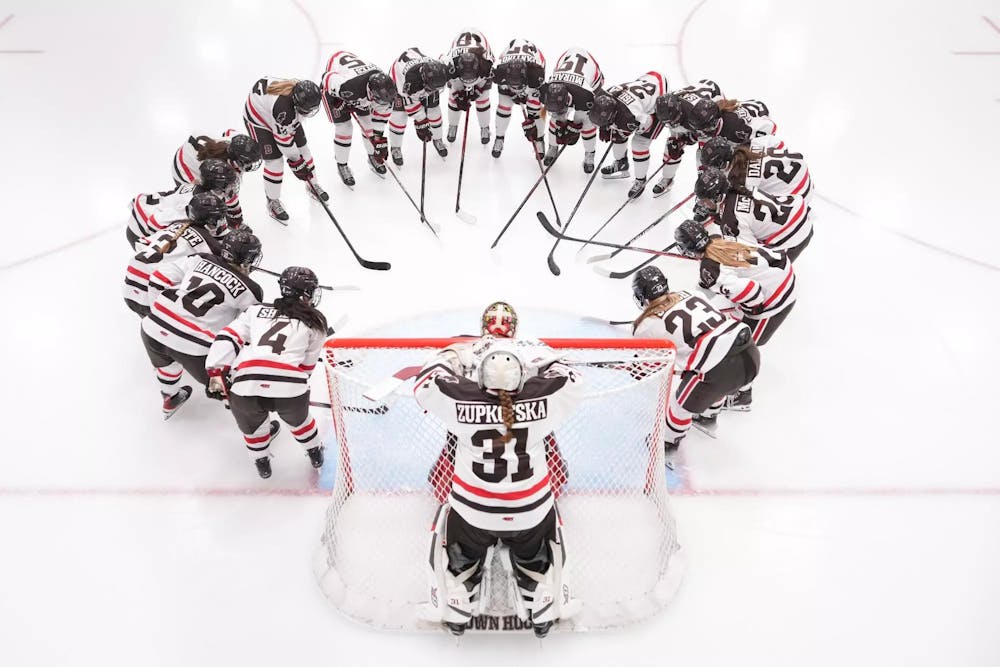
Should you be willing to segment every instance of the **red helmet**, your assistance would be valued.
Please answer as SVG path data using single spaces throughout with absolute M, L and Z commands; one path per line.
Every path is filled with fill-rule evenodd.
M 484 310 L 482 317 L 482 334 L 508 338 L 513 338 L 516 334 L 518 320 L 515 310 L 506 302 L 499 301 L 491 304 Z

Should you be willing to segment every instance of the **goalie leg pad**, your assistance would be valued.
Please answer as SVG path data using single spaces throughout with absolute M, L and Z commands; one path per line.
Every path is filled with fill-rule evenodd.
M 509 549 L 518 592 L 530 613 L 533 624 L 553 622 L 564 616 L 562 612 L 564 593 L 567 603 L 569 596 L 568 585 L 564 587 L 562 577 L 564 554 L 556 512 L 554 508 L 536 528 L 517 535 L 503 538 Z
M 431 572 L 431 607 L 438 610 L 440 622 L 461 625 L 467 624 L 478 611 L 478 603 L 485 560 L 495 538 L 471 526 L 445 503 L 439 510 L 434 523 L 430 560 Z

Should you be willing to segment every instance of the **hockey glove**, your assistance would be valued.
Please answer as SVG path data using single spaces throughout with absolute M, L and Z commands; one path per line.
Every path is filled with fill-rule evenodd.
M 706 257 L 700 262 L 699 286 L 705 289 L 708 289 L 715 285 L 720 275 L 720 263 Z
M 610 142 L 612 139 L 612 132 L 610 126 L 608 126 L 599 128 L 599 137 L 600 141 L 605 142 Z
M 669 161 L 674 162 L 678 161 L 682 158 L 684 151 L 684 142 L 680 141 L 673 137 L 670 137 L 665 144 L 665 154 L 668 160 Z
M 704 223 L 710 218 L 715 216 L 716 212 L 701 202 L 697 202 L 693 208 L 693 221 L 700 223 Z
M 472 97 L 476 91 L 464 90 L 453 93 L 455 107 L 460 111 L 468 111 L 471 107 Z
M 522 129 L 526 138 L 530 142 L 535 142 L 538 138 L 537 127 L 535 119 L 527 119 L 522 122 Z
M 425 143 L 432 141 L 432 133 L 429 121 L 424 120 L 422 121 L 416 121 L 415 124 L 416 134 L 419 140 Z
M 211 399 L 223 401 L 228 398 L 228 386 L 223 377 L 228 373 L 229 367 L 215 368 L 208 369 L 209 381 L 206 387 L 206 396 Z
M 371 138 L 371 142 L 374 150 L 373 156 L 376 161 L 380 163 L 384 162 L 388 156 L 387 139 L 380 133 L 374 132 Z
M 314 171 L 313 167 L 307 163 L 304 159 L 301 158 L 297 161 L 289 161 L 289 165 L 293 173 L 299 180 L 306 181 L 310 180 L 312 178 Z
M 573 145 L 577 143 L 580 137 L 580 131 L 582 124 L 572 122 L 565 125 L 561 132 L 561 137 L 557 134 L 557 144 L 564 145 Z

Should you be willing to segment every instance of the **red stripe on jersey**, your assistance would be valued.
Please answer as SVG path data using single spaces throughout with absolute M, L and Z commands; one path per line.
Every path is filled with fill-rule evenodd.
M 711 334 L 713 330 L 699 337 L 689 357 L 688 363 L 687 363 L 685 368 L 688 370 L 692 369 L 695 359 L 702 344 L 706 337 Z
M 638 151 L 632 150 L 633 156 L 638 157 L 645 156 L 649 155 L 649 150 L 642 151 Z
M 602 75 L 601 67 L 596 59 L 593 55 L 588 52 L 588 53 L 593 61 L 595 66 L 595 74 L 592 83 L 596 83 L 596 82 Z
M 529 106 L 538 107 L 542 107 L 541 102 L 533 99 L 528 99 L 526 103 Z
M 305 372 L 310 372 L 315 368 L 315 364 L 308 365 L 302 364 L 300 364 L 299 369 Z
M 263 127 L 270 127 L 267 122 L 264 118 L 254 107 L 250 98 L 248 96 L 247 108 L 256 119 L 261 123 Z
M 498 104 L 498 108 L 499 110 L 510 111 L 513 107 L 509 106 Z
M 334 53 L 328 60 L 327 71 L 332 70 L 334 63 L 334 59 L 338 56 L 345 52 L 342 50 Z
M 735 303 L 747 297 L 750 292 L 756 287 L 756 282 L 750 280 L 744 290 L 732 299 Z
M 794 274 L 790 264 L 789 265 L 789 269 L 785 278 L 771 297 L 770 297 L 762 304 L 761 308 L 767 308 L 772 303 L 784 292 L 791 280 Z
M 150 215 L 147 221 L 150 225 L 159 230 L 165 229 L 167 225 L 162 225 L 155 219 L 155 215 Z
M 252 444 L 259 444 L 268 441 L 270 438 L 270 434 L 266 434 L 262 436 L 255 437 L 244 435 L 245 443 Z
M 421 106 L 422 105 L 418 103 L 409 108 L 406 108 L 405 110 L 407 114 L 412 114 L 417 112 L 415 111 L 418 111 Z
M 389 113 L 380 113 L 376 110 L 372 110 L 372 115 L 375 116 L 382 118 L 388 118 L 391 116 L 391 112 Z
M 453 478 L 453 482 L 475 496 L 500 500 L 519 500 L 534 495 L 546 487 L 550 482 L 550 475 L 548 472 L 543 479 L 533 486 L 525 490 L 513 492 L 496 492 L 474 486 L 464 481 L 456 474 Z
M 214 340 L 215 334 L 199 327 L 186 319 L 176 314 L 158 302 L 154 303 L 154 308 L 165 314 L 174 320 L 190 328 L 195 331 L 204 335 Z
M 678 402 L 682 405 L 691 394 L 695 386 L 700 383 L 700 376 L 695 376 L 691 381 L 682 394 L 678 398 Z
M 758 322 L 754 329 L 752 337 L 756 344 L 763 333 L 770 318 L 764 318 Z
M 250 360 L 239 364 L 236 368 L 237 371 L 248 368 L 259 367 L 271 368 L 296 372 L 300 372 L 301 369 L 297 366 L 290 365 L 285 363 L 267 360 Z
M 148 222 L 148 217 L 142 208 L 140 201 L 143 195 L 139 194 L 136 198 L 135 201 L 135 206 L 138 213 L 144 222 Z
M 142 272 L 129 265 L 127 268 L 127 273 L 129 273 L 145 280 L 149 279 L 150 275 Z
M 799 193 L 804 187 L 809 180 L 809 173 L 808 168 L 803 178 L 797 186 L 793 190 L 791 194 L 795 195 Z
M 309 420 L 309 422 L 299 429 L 290 431 L 295 436 L 300 436 L 315 428 L 315 418 Z
M 646 73 L 656 78 L 659 84 L 659 89 L 658 96 L 664 95 L 665 90 L 665 83 L 663 79 L 662 75 L 654 71 L 650 71 Z
M 771 132 L 769 133 L 773 135 L 776 134 L 776 130 L 777 126 L 772 119 L 772 124 L 773 126 Z
M 781 149 L 785 147 L 785 145 L 783 141 L 780 141 L 778 145 L 774 148 L 779 149 Z
M 242 338 L 233 330 L 229 327 L 224 327 L 221 331 L 228 334 L 232 337 L 241 345 L 245 344 Z
M 184 148 L 182 146 L 177 153 L 179 157 L 178 161 L 184 173 L 192 184 L 196 179 L 192 171 L 188 167 L 185 163 L 183 157 L 183 152 Z
M 685 426 L 691 424 L 691 417 L 685 420 L 681 420 L 674 415 L 671 409 L 668 408 L 668 419 L 679 426 Z
M 789 221 L 777 231 L 773 234 L 765 239 L 763 243 L 767 244 L 780 235 L 795 224 L 803 214 L 805 210 L 805 203 L 802 202 L 799 208 Z
M 158 271 L 155 271 L 152 275 L 160 281 L 172 287 L 175 283 Z

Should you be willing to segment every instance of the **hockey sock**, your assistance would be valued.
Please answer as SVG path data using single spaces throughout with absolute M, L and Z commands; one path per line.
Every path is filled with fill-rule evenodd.
M 315 419 L 310 416 L 302 424 L 296 425 L 290 425 L 293 437 L 306 449 L 319 445 L 317 439 L 318 431 Z
M 183 369 L 180 363 L 174 362 L 166 366 L 156 368 L 156 373 L 160 388 L 161 393 L 166 396 L 172 396 L 178 391 Z
M 270 429 L 270 424 L 268 420 L 264 419 L 261 424 L 252 434 L 243 434 L 249 458 L 253 461 L 266 455 L 271 440 Z
M 276 199 L 280 198 L 281 188 L 283 177 L 284 163 L 283 159 L 266 160 L 263 167 L 264 187 L 265 194 L 268 199 Z
M 336 123 L 334 127 L 335 135 L 335 144 L 334 151 L 335 159 L 338 164 L 347 164 L 352 142 L 353 127 L 349 121 L 348 122 Z

